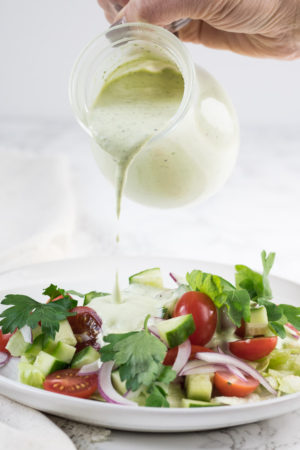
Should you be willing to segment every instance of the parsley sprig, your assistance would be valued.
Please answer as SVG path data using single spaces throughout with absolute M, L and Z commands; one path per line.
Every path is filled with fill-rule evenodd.
M 76 306 L 77 302 L 68 296 L 65 296 L 57 301 L 46 304 L 43 304 L 25 295 L 8 294 L 1 302 L 4 305 L 9 305 L 10 307 L 4 310 L 0 315 L 1 320 L 0 325 L 3 333 L 13 333 L 16 328 L 20 329 L 27 324 L 32 329 L 36 328 L 39 324 L 41 325 L 42 333 L 46 336 L 54 339 L 56 333 L 59 329 L 59 322 L 66 319 L 69 316 L 77 314 L 69 311 Z
M 166 398 L 167 394 L 165 389 L 162 388 L 161 383 L 167 385 L 176 377 L 176 373 L 168 366 L 164 366 L 162 363 L 165 357 L 167 350 L 166 346 L 157 338 L 148 332 L 147 326 L 148 316 L 145 321 L 144 330 L 119 334 L 110 334 L 104 337 L 104 341 L 109 343 L 101 348 L 101 360 L 104 362 L 113 360 L 118 368 L 121 380 L 126 382 L 126 389 L 136 391 L 142 386 L 146 388 L 148 395 L 146 402 L 146 406 L 161 406 L 168 407 L 169 405 Z

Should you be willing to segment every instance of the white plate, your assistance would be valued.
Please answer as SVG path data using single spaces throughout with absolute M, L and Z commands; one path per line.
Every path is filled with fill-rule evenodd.
M 48 392 L 21 384 L 16 379 L 17 360 L 13 358 L 7 367 L 0 369 L 0 392 L 12 399 L 31 407 L 63 417 L 90 424 L 100 425 L 111 428 L 123 430 L 155 432 L 178 432 L 214 429 L 249 423 L 277 416 L 295 410 L 300 407 L 300 394 L 287 395 L 280 398 L 238 406 L 225 406 L 210 408 L 180 409 L 176 408 L 172 409 L 118 406 L 94 401 L 78 399 Z M 4 290 L 0 293 L 1 299 L 5 293 L 24 293 L 29 294 L 35 298 L 42 298 L 41 293 L 42 289 L 52 282 L 57 284 L 67 289 L 84 290 L 110 290 L 113 283 L 116 260 L 108 256 L 85 259 L 69 260 L 32 266 L 0 275 L 0 284 Z M 119 260 L 119 265 L 121 285 L 126 286 L 128 275 L 150 267 L 161 267 L 167 281 L 169 270 L 178 274 L 184 274 L 188 271 L 196 268 L 218 274 L 233 281 L 234 268 L 227 266 L 208 262 L 155 258 L 125 258 Z M 271 279 L 274 296 L 279 303 L 299 304 L 300 292 L 300 286 L 294 283 L 273 276 Z

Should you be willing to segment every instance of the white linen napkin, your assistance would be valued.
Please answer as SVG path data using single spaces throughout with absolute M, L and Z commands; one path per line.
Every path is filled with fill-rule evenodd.
M 51 450 L 55 449 L 62 450 L 75 450 L 75 446 L 66 434 L 59 429 L 53 422 L 41 413 L 12 401 L 0 395 L 0 450 L 15 450 L 19 448 L 23 450 Z
M 61 156 L 43 156 L 15 151 L 6 152 L 0 151 L 0 180 L 1 184 L 0 195 L 0 272 L 19 266 L 47 260 L 62 258 L 67 254 L 70 244 L 70 237 L 73 229 L 75 212 L 73 195 L 70 187 L 69 176 L 69 167 L 66 159 Z

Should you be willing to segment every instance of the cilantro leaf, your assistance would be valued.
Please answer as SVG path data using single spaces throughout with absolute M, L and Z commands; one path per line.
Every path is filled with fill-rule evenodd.
M 68 312 L 78 303 L 67 296 L 54 302 L 43 304 L 25 295 L 18 295 L 10 294 L 5 296 L 1 303 L 5 305 L 12 305 L 11 307 L 4 310 L 0 315 L 2 319 L 0 323 L 3 333 L 13 333 L 16 328 L 21 329 L 24 325 L 28 325 L 32 329 L 36 328 L 40 322 L 41 324 L 42 332 L 54 340 L 56 332 L 59 330 L 59 322 L 66 319 L 66 317 L 77 314 Z
M 135 391 L 142 385 L 148 387 L 157 379 L 161 372 L 161 366 L 167 350 L 165 345 L 158 339 L 147 331 L 143 330 L 142 331 L 122 334 L 117 335 L 115 334 L 104 337 L 104 341 L 110 344 L 101 348 L 101 357 L 102 361 L 114 360 L 119 369 L 120 376 L 122 381 L 126 381 L 126 388 Z
M 280 304 L 279 306 L 282 311 L 288 322 L 292 325 L 298 330 L 300 330 L 300 307 L 296 307 L 291 305 L 284 304 Z
M 59 286 L 52 284 L 51 283 L 48 287 L 43 290 L 43 295 L 45 295 L 47 296 L 52 300 L 62 295 L 63 296 L 67 295 L 66 294 L 66 291 L 63 289 L 57 287 Z
M 84 299 L 83 305 L 85 306 L 89 304 L 93 299 L 97 297 L 101 297 L 109 295 L 108 293 L 93 291 L 91 291 L 85 294 L 83 294 L 75 290 L 68 290 L 67 293 L 71 295 L 75 295 L 79 297 Z
M 242 265 L 235 265 L 236 273 L 235 277 L 236 279 L 236 284 L 237 288 L 242 288 L 246 289 L 249 293 L 252 300 L 258 297 L 263 297 L 267 299 L 272 299 L 272 293 L 269 282 L 268 276 L 273 265 L 275 258 L 275 253 L 271 252 L 268 256 L 265 251 L 262 251 L 261 256 L 263 268 L 263 274 L 258 273 L 246 266 Z
M 155 385 L 151 388 L 150 393 L 151 394 L 147 397 L 145 405 L 148 407 L 168 407 L 170 406 L 167 400 L 167 395 L 163 389 L 159 386 Z
M 176 372 L 170 367 L 172 366 L 165 366 L 163 365 L 161 369 L 161 371 L 157 379 L 157 381 L 163 383 L 168 384 L 176 378 Z
M 231 283 L 219 276 L 205 273 L 200 270 L 195 270 L 190 273 L 187 273 L 186 278 L 192 290 L 202 292 L 209 296 L 218 309 L 224 305 L 228 308 L 228 314 L 233 323 L 237 326 L 241 326 L 241 321 L 243 318 L 246 322 L 250 322 L 250 297 L 248 291 L 244 289 L 237 290 Z
M 228 314 L 231 319 L 236 326 L 241 326 L 241 320 L 243 319 L 247 322 L 249 322 L 251 318 L 250 307 L 250 300 L 249 293 L 245 290 L 238 290 L 236 289 L 229 292 L 226 303 L 228 308 Z

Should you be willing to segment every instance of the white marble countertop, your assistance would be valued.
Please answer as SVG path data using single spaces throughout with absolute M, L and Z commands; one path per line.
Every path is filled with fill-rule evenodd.
M 219 194 L 204 203 L 176 210 L 160 211 L 149 209 L 125 200 L 123 207 L 121 244 L 123 254 L 180 257 L 231 263 L 244 263 L 259 268 L 259 253 L 264 248 L 268 251 L 276 251 L 277 259 L 273 273 L 298 282 L 300 275 L 300 241 L 299 237 L 300 223 L 300 131 L 293 126 L 266 123 L 241 126 L 241 152 L 235 172 Z M 0 273 L 25 264 L 58 259 L 96 254 L 112 254 L 114 243 L 114 195 L 112 187 L 99 172 L 90 151 L 88 138 L 76 123 L 35 118 L 23 120 L 2 118 L 0 122 L 0 177 L 2 182 L 0 193 L 1 226 L 0 247 Z M 279 450 L 283 448 L 294 449 L 300 448 L 299 412 L 259 423 L 222 430 L 178 435 L 153 435 L 102 430 L 58 419 L 54 419 L 72 438 L 79 450 L 156 449 L 245 449 Z

